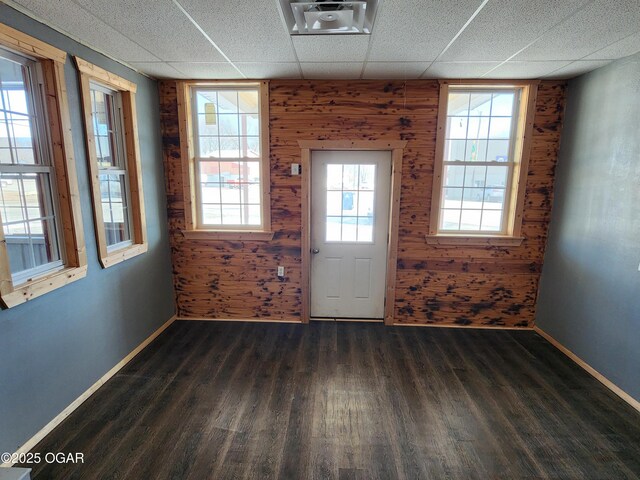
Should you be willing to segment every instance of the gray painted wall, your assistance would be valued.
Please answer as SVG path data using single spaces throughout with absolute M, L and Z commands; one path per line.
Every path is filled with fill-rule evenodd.
M 157 86 L 156 82 L 138 74 L 0 3 L 0 21 L 63 50 L 109 70 L 136 83 L 138 87 L 136 98 L 149 248 L 148 252 L 105 270 L 99 265 L 94 233 L 77 75 L 70 57 L 65 67 L 76 164 L 81 195 L 85 238 L 88 257 L 88 273 L 86 278 L 14 308 L 0 312 L 0 452 L 13 452 L 51 420 L 173 315 L 175 310 L 168 239 Z
M 537 319 L 536 324 L 633 397 L 640 401 L 640 211 L 640 55 L 635 55 L 570 81 L 556 181 L 556 190 L 549 238 L 541 280 Z

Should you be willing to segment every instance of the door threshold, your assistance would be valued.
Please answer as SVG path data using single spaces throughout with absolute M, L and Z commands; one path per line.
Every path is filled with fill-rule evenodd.
M 376 318 L 347 318 L 325 317 L 311 317 L 310 321 L 338 322 L 353 322 L 376 323 L 384 323 L 384 319 Z

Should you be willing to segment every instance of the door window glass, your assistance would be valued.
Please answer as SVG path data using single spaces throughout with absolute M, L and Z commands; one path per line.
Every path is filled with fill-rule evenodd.
M 375 214 L 375 186 L 376 166 L 372 164 L 328 164 L 327 169 L 325 233 L 327 242 L 348 242 L 369 243 L 373 242 L 373 230 Z

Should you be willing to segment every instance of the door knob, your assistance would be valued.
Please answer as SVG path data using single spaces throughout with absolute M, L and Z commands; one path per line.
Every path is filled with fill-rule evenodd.
M 313 248 L 312 251 L 313 254 L 318 254 L 320 250 L 316 248 Z

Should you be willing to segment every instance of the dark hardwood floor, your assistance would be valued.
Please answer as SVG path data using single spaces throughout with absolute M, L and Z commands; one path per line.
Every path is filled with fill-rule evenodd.
M 533 478 L 582 479 L 640 479 L 640 415 L 534 332 L 390 327 L 379 324 L 349 323 L 314 323 L 307 325 L 242 323 L 176 322 L 39 444 L 32 452 L 84 452 L 85 464 L 31 465 L 34 479 L 345 479 L 504 479 Z

